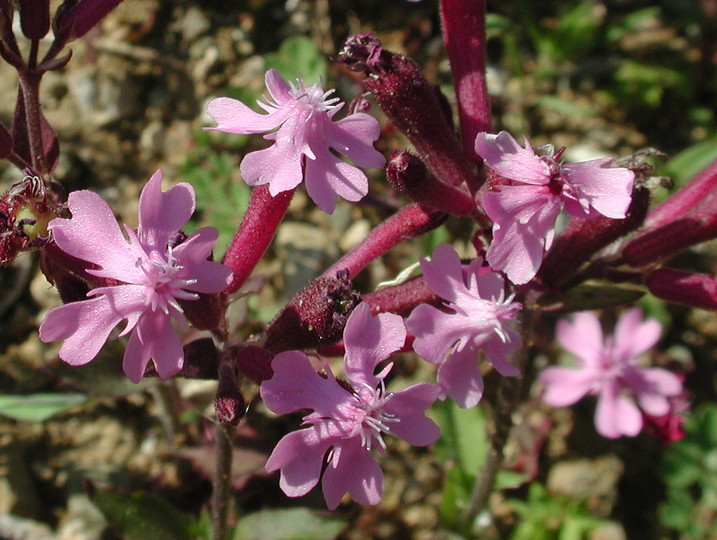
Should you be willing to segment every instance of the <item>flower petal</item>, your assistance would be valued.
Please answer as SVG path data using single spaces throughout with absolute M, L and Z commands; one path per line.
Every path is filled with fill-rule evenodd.
M 103 294 L 94 298 L 78 302 L 74 302 L 57 307 L 48 312 L 39 329 L 40 339 L 45 343 L 57 340 L 65 340 L 59 352 L 60 358 L 71 365 L 84 365 L 96 357 L 112 331 L 123 319 L 128 319 L 128 327 L 135 324 L 138 314 L 144 307 L 143 286 L 124 285 L 115 287 L 103 288 Z
M 217 123 L 217 127 L 204 127 L 208 131 L 219 131 L 237 134 L 253 134 L 271 131 L 280 126 L 285 120 L 289 111 L 280 109 L 270 114 L 261 114 L 254 111 L 238 100 L 224 97 L 220 97 L 212 100 L 207 104 L 206 111 Z
M 280 487 L 285 494 L 291 497 L 298 497 L 306 494 L 318 483 L 326 452 L 334 441 L 322 438 L 316 426 L 287 434 L 281 439 L 268 459 L 265 467 L 267 472 L 271 472 L 281 469 Z
M 642 311 L 638 308 L 632 308 L 623 312 L 617 322 L 614 335 L 614 346 L 628 360 L 647 351 L 659 341 L 662 329 L 660 323 L 654 319 L 642 320 Z
M 556 330 L 556 338 L 559 344 L 566 350 L 579 358 L 583 359 L 588 365 L 597 365 L 598 362 L 603 352 L 603 335 L 599 320 L 592 312 L 579 312 L 574 315 L 572 322 L 562 319 L 557 323 Z
M 634 173 L 627 168 L 618 168 L 606 167 L 613 159 L 608 157 L 579 163 L 568 163 L 561 165 L 561 174 L 570 184 L 578 199 L 587 202 L 593 208 L 607 217 L 618 219 L 624 218 L 631 201 Z
M 138 236 L 146 250 L 156 250 L 162 253 L 166 250 L 167 244 L 190 219 L 195 209 L 195 195 L 193 187 L 186 183 L 179 183 L 163 193 L 161 188 L 162 176 L 161 170 L 157 170 L 152 176 L 143 189 L 139 201 L 139 219 Z
M 434 421 L 425 416 L 425 411 L 433 404 L 440 394 L 440 390 L 438 386 L 426 383 L 420 383 L 394 393 L 383 407 L 383 411 L 396 417 L 399 421 L 389 423 L 389 432 L 402 438 L 412 445 L 417 446 L 426 446 L 436 441 L 440 435 L 440 430 Z
M 597 375 L 593 370 L 587 369 L 578 369 L 553 366 L 544 369 L 540 374 L 539 379 L 540 383 L 544 386 L 545 390 L 542 398 L 544 402 L 553 407 L 563 407 L 571 405 L 575 403 L 591 392 L 599 379 Z
M 270 195 L 275 196 L 281 192 L 290 190 L 299 185 L 303 179 L 302 158 L 300 152 L 288 144 L 278 142 L 268 148 L 250 153 L 245 156 L 240 165 L 241 176 L 248 185 L 253 186 L 269 183 Z
M 375 369 L 378 364 L 403 346 L 406 336 L 406 330 L 401 316 L 389 313 L 382 313 L 374 317 L 371 312 L 369 304 L 362 302 L 353 311 L 348 319 L 343 336 L 346 353 L 344 361 L 345 372 L 352 385 L 357 388 L 365 383 L 374 389 L 379 380 L 374 373 Z
M 48 226 L 58 247 L 64 252 L 77 258 L 100 266 L 102 270 L 89 272 L 95 275 L 112 278 L 127 283 L 140 283 L 145 276 L 135 262 L 146 255 L 139 245 L 130 245 L 125 238 L 110 207 L 100 196 L 92 192 L 83 190 L 71 192 L 68 198 L 68 207 L 72 214 L 72 219 L 53 219 Z
M 487 166 L 505 178 L 530 184 L 547 184 L 550 178 L 550 170 L 547 164 L 535 153 L 531 147 L 524 148 L 505 130 L 497 134 L 479 133 L 476 138 L 475 145 L 475 150 L 478 155 L 483 158 Z
M 181 342 L 171 323 L 171 318 L 161 311 L 155 312 L 148 311 L 143 314 L 131 335 L 124 353 L 123 362 L 123 369 L 128 378 L 135 383 L 139 382 L 144 375 L 148 362 L 152 360 L 158 375 L 162 378 L 168 378 L 177 374 L 182 368 L 184 361 L 184 355 Z
M 372 456 L 370 451 L 361 446 L 359 440 L 354 438 L 342 441 L 340 458 L 329 462 L 322 479 L 322 488 L 328 508 L 332 510 L 338 506 L 344 493 L 348 492 L 355 502 L 365 505 L 375 505 L 380 501 L 383 490 L 383 474 L 378 464 Z
M 599 396 L 595 414 L 596 430 L 602 435 L 608 438 L 618 438 L 623 435 L 630 436 L 636 436 L 642 428 L 643 422 L 639 409 L 631 400 L 620 394 L 617 385 L 611 384 L 605 386 Z
M 298 351 L 287 351 L 276 355 L 272 361 L 272 366 L 274 373 L 271 379 L 265 381 L 261 384 L 260 395 L 269 409 L 278 414 L 284 414 L 303 409 L 311 409 L 315 411 L 322 417 L 334 417 L 338 414 L 337 409 L 351 398 L 350 394 L 339 385 L 331 373 L 328 378 L 321 377 L 312 366 L 305 354 Z
M 484 384 L 478 364 L 477 352 L 470 348 L 460 351 L 456 351 L 450 354 L 440 366 L 438 370 L 437 382 L 447 395 L 462 408 L 471 408 L 477 405 L 481 398 L 484 390 Z
M 373 147 L 373 143 L 380 135 L 380 126 L 376 118 L 361 112 L 348 115 L 343 119 L 329 124 L 326 129 L 328 145 L 350 159 L 361 167 L 370 168 L 382 168 L 385 164 L 385 157 Z

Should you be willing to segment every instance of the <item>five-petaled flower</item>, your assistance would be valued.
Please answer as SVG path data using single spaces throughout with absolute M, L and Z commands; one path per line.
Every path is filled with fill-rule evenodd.
M 552 146 L 546 147 L 547 153 L 540 156 L 525 138 L 525 149 L 508 133 L 504 131 L 497 134 L 479 133 L 475 143 L 475 150 L 489 168 L 509 182 L 492 185 L 493 191 L 485 191 L 482 196 L 483 209 L 493 221 L 493 239 L 486 256 L 491 267 L 504 272 L 513 283 L 520 284 L 526 283 L 535 276 L 542 262 L 544 251 L 550 248 L 553 240 L 556 220 L 563 207 L 570 215 L 581 218 L 591 218 L 601 214 L 610 218 L 624 218 L 631 201 L 634 173 L 628 169 L 606 167 L 613 159 L 608 157 L 579 163 L 560 163 L 561 151 L 554 153 Z
M 426 360 L 439 366 L 437 380 L 444 393 L 462 407 L 474 407 L 482 396 L 484 386 L 477 360 L 478 353 L 482 350 L 490 363 L 504 376 L 516 376 L 520 371 L 509 362 L 508 357 L 522 346 L 521 336 L 512 326 L 516 313 L 522 306 L 510 296 L 506 298 L 504 277 L 482 265 L 482 259 L 478 258 L 467 264 L 463 264 L 453 248 L 447 244 L 440 244 L 434 251 L 430 261 L 424 259 L 420 261 L 424 278 L 431 290 L 446 302 L 445 309 L 440 309 L 424 304 L 415 308 L 406 322 L 408 329 L 416 338 L 413 347 L 417 354 Z
M 678 396 L 683 388 L 678 376 L 666 369 L 641 367 L 637 357 L 656 344 L 660 337 L 661 327 L 657 320 L 649 319 L 643 322 L 641 311 L 637 308 L 626 310 L 618 319 L 614 335 L 604 338 L 598 318 L 592 312 L 579 312 L 574 317 L 572 323 L 566 320 L 559 321 L 557 327 L 557 340 L 563 348 L 577 357 L 575 368 L 553 366 L 545 369 L 540 375 L 539 380 L 545 388 L 543 399 L 548 404 L 555 407 L 570 406 L 588 394 L 598 395 L 595 420 L 597 431 L 607 438 L 617 438 L 623 435 L 634 436 L 639 433 L 643 426 L 641 410 L 649 415 L 657 417 L 669 414 L 671 407 L 670 399 Z
M 377 365 L 404 344 L 406 332 L 402 319 L 397 315 L 385 313 L 373 318 L 369 304 L 361 303 L 350 315 L 343 334 L 345 347 L 344 370 L 349 383 L 339 383 L 327 365 L 323 374 L 317 373 L 304 353 L 297 351 L 279 353 L 272 362 L 274 377 L 261 384 L 261 396 L 269 409 L 280 415 L 307 408 L 314 411 L 303 418 L 306 428 L 289 434 L 280 440 L 266 464 L 267 472 L 281 470 L 280 487 L 288 496 L 297 497 L 307 493 L 318 483 L 323 471 L 322 488 L 327 505 L 331 510 L 337 507 L 344 493 L 348 492 L 353 499 L 362 504 L 378 504 L 383 490 L 383 475 L 371 452 L 372 447 L 383 455 L 386 448 L 382 435 L 390 432 L 417 446 L 429 445 L 439 437 L 439 430 L 435 423 L 425 416 L 425 411 L 437 398 L 439 391 L 434 384 L 420 383 L 396 392 L 386 392 L 384 381 L 393 364 L 375 373 Z
M 59 306 L 48 313 L 40 327 L 40 338 L 45 342 L 65 340 L 58 355 L 70 365 L 85 365 L 97 355 L 112 331 L 123 320 L 128 321 L 120 335 L 131 334 L 124 354 L 123 367 L 127 377 L 136 383 L 141 379 L 150 360 L 154 362 L 158 374 L 164 378 L 174 375 L 182 368 L 184 358 L 182 344 L 172 325 L 173 320 L 182 325 L 186 324 L 178 300 L 196 300 L 199 293 L 219 293 L 228 285 L 232 271 L 227 266 L 208 260 L 218 235 L 215 228 L 205 226 L 182 240 L 179 230 L 188 221 L 195 209 L 194 189 L 188 183 L 180 183 L 163 193 L 161 189 L 162 174 L 158 169 L 141 192 L 139 204 L 139 225 L 136 232 L 126 225 L 127 241 L 110 208 L 97 194 L 85 190 L 69 193 L 68 207 L 72 215 L 71 219 L 54 219 L 48 226 L 58 247 L 69 255 L 98 266 L 86 271 L 91 275 L 106 279 L 111 285 L 93 289 L 88 293 L 89 299 Z
M 334 90 L 324 91 L 319 84 L 306 87 L 300 78 L 295 85 L 287 82 L 272 68 L 264 77 L 270 96 L 257 104 L 269 114 L 256 113 L 239 101 L 231 98 L 215 98 L 207 106 L 207 113 L 218 123 L 217 127 L 207 129 L 239 134 L 254 134 L 268 132 L 266 139 L 276 141 L 270 147 L 247 154 L 240 164 L 240 172 L 247 184 L 254 186 L 268 183 L 271 195 L 293 189 L 305 178 L 307 192 L 320 209 L 332 214 L 338 196 L 355 203 L 368 193 L 368 179 L 362 171 L 336 156 L 332 150 L 345 156 L 361 167 L 380 168 L 385 164 L 385 158 L 372 146 L 381 131 L 376 118 L 361 112 L 355 112 L 338 121 L 332 119 L 342 106 L 338 98 L 330 97 Z

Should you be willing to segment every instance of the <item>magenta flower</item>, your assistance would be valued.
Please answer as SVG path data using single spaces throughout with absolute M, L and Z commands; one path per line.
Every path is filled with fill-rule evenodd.
M 444 310 L 425 304 L 417 306 L 406 321 L 408 329 L 416 338 L 413 347 L 416 353 L 426 360 L 438 366 L 437 382 L 445 394 L 463 408 L 474 407 L 481 398 L 484 386 L 477 360 L 479 351 L 483 351 L 489 362 L 504 376 L 516 376 L 520 372 L 507 358 L 522 346 L 522 339 L 511 323 L 522 306 L 505 295 L 505 283 L 503 277 L 483 266 L 480 258 L 464 265 L 452 247 L 447 244 L 440 244 L 434 251 L 430 261 L 424 259 L 420 261 L 424 278 L 431 290 L 447 302 Z
M 320 209 L 332 214 L 338 196 L 350 201 L 358 201 L 368 193 L 368 180 L 364 173 L 332 153 L 332 149 L 364 168 L 382 168 L 386 159 L 372 146 L 380 133 L 380 127 L 376 119 L 366 113 L 356 112 L 336 122 L 332 119 L 342 106 L 338 98 L 329 98 L 334 90 L 324 91 L 318 83 L 306 88 L 301 78 L 296 84 L 288 83 L 272 68 L 264 77 L 270 97 L 266 97 L 266 103 L 257 104 L 269 114 L 262 114 L 255 112 L 239 101 L 229 98 L 215 98 L 207 106 L 207 112 L 218 123 L 217 127 L 208 129 L 238 134 L 252 134 L 276 131 L 265 135 L 266 139 L 275 141 L 271 147 L 247 154 L 240 165 L 240 172 L 246 183 L 252 186 L 269 183 L 271 196 L 294 188 L 305 178 L 307 192 Z
M 562 151 L 554 152 L 552 146 L 546 147 L 547 155 L 539 155 L 525 138 L 525 149 L 506 131 L 497 134 L 479 133 L 475 143 L 476 153 L 484 159 L 485 164 L 497 174 L 512 182 L 493 186 L 496 190 L 482 193 L 482 203 L 486 213 L 494 221 L 492 242 L 487 253 L 487 260 L 494 269 L 504 271 L 512 283 L 523 284 L 531 280 L 539 269 L 544 253 L 552 244 L 556 219 L 563 208 L 574 217 L 591 218 L 601 214 L 610 218 L 624 218 L 630 202 L 634 175 L 629 169 L 607 167 L 612 158 L 608 157 L 579 163 L 559 163 Z
M 658 417 L 668 414 L 671 408 L 671 398 L 678 396 L 682 390 L 682 384 L 678 376 L 664 369 L 639 367 L 638 357 L 657 343 L 661 330 L 660 324 L 654 319 L 643 321 L 641 312 L 637 307 L 625 311 L 618 320 L 614 335 L 604 339 L 598 318 L 591 312 L 576 313 L 571 324 L 567 319 L 559 321 L 557 327 L 557 340 L 564 349 L 576 356 L 577 367 L 573 368 L 555 366 L 544 369 L 538 378 L 545 388 L 544 401 L 555 408 L 572 405 L 586 395 L 598 395 L 598 400 L 595 419 L 597 431 L 605 437 L 617 438 L 623 435 L 634 436 L 639 433 L 643 426 L 641 411 L 651 416 Z
M 279 353 L 272 362 L 274 377 L 261 384 L 261 395 L 268 408 L 279 415 L 303 409 L 314 410 L 303 419 L 307 428 L 288 434 L 280 440 L 266 463 L 266 471 L 271 472 L 281 469 L 280 487 L 290 498 L 306 494 L 318 483 L 323 471 L 322 486 L 327 506 L 335 510 L 346 491 L 359 504 L 378 504 L 383 490 L 383 473 L 371 454 L 372 447 L 384 455 L 386 446 L 381 435 L 390 432 L 417 446 L 427 446 L 438 438 L 439 430 L 435 423 L 425 416 L 425 411 L 437 398 L 438 388 L 431 384 L 417 384 L 397 392 L 386 392 L 384 379 L 391 369 L 392 363 L 375 375 L 377 365 L 404 344 L 406 333 L 401 317 L 393 314 L 381 314 L 373 318 L 369 304 L 361 303 L 350 315 L 343 334 L 345 347 L 344 370 L 349 383 L 339 383 L 327 365 L 321 375 L 315 371 L 306 355 L 298 351 Z
M 85 365 L 97 355 L 114 328 L 123 320 L 128 321 L 119 336 L 130 334 L 123 361 L 123 369 L 130 380 L 137 382 L 141 379 L 150 360 L 154 362 L 158 374 L 164 378 L 174 375 L 182 368 L 184 358 L 181 342 L 172 325 L 172 319 L 181 325 L 185 324 L 178 300 L 196 300 L 199 293 L 220 293 L 230 282 L 231 270 L 223 265 L 208 260 L 217 239 L 217 230 L 210 227 L 201 228 L 182 241 L 179 230 L 189 219 L 195 208 L 194 189 L 188 183 L 180 183 L 165 192 L 161 191 L 162 172 L 158 169 L 141 192 L 139 204 L 139 225 L 136 232 L 125 225 L 128 241 L 123 235 L 110 207 L 96 194 L 85 190 L 70 193 L 67 205 L 73 216 L 69 219 L 55 219 L 48 225 L 57 246 L 69 255 L 98 266 L 86 272 L 118 284 L 90 290 L 90 299 L 66 304 L 53 309 L 47 314 L 39 329 L 41 341 L 64 340 L 58 356 L 71 365 Z

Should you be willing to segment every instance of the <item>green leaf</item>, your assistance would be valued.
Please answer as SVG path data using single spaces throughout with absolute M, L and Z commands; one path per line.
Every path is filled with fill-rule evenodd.
M 297 35 L 284 40 L 276 53 L 265 55 L 265 68 L 270 69 L 276 69 L 284 79 L 292 81 L 298 76 L 302 78 L 307 86 L 327 78 L 327 61 L 324 54 L 320 51 L 314 41 L 307 36 Z
M 190 518 L 158 496 L 145 492 L 124 493 L 111 488 L 97 488 L 91 495 L 92 500 L 102 512 L 113 530 L 124 540 L 190 540 L 200 535 L 200 531 Z
M 306 508 L 291 508 L 293 509 L 263 510 L 243 517 L 234 530 L 233 540 L 330 540 L 335 538 L 346 528 L 347 524 L 345 520 L 331 516 L 320 515 Z
M 665 175 L 671 177 L 675 183 L 675 189 L 683 186 L 717 158 L 717 138 L 712 138 L 693 145 L 682 151 L 671 158 L 665 165 Z
M 46 420 L 54 415 L 77 406 L 87 401 L 88 397 L 84 394 L 78 393 L 59 394 L 55 393 L 39 393 L 28 395 L 8 395 L 0 396 L 0 415 L 23 421 L 41 422 Z
M 538 303 L 541 309 L 552 311 L 561 311 L 568 312 L 601 309 L 607 307 L 631 303 L 643 296 L 644 291 L 627 285 L 623 286 L 593 282 L 587 282 L 561 293 L 553 294 L 545 294 L 541 296 Z
M 450 399 L 436 404 L 431 410 L 431 416 L 441 429 L 442 436 L 435 446 L 439 458 L 444 462 L 454 459 L 465 478 L 474 478 L 476 473 L 483 464 L 489 447 L 486 431 L 486 421 L 482 409 L 475 407 L 468 409 L 462 409 Z

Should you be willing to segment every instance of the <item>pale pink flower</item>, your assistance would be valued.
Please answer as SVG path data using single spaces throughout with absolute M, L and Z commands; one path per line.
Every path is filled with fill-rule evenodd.
M 407 333 L 400 316 L 385 313 L 373 318 L 369 304 L 361 303 L 350 315 L 343 335 L 345 348 L 344 371 L 349 383 L 339 383 L 327 365 L 321 375 L 315 371 L 306 355 L 298 351 L 279 353 L 272 362 L 274 377 L 261 384 L 261 395 L 268 408 L 279 415 L 303 409 L 314 410 L 302 419 L 307 428 L 288 434 L 280 440 L 266 464 L 268 473 L 281 469 L 280 487 L 290 498 L 307 494 L 322 478 L 323 492 L 328 508 L 335 509 L 346 491 L 357 503 L 373 505 L 379 503 L 383 489 L 383 473 L 371 453 L 372 447 L 384 455 L 386 447 L 382 437 L 384 433 L 395 434 L 415 446 L 427 446 L 438 438 L 439 430 L 435 423 L 425 416 L 425 411 L 437 398 L 438 390 L 435 385 L 423 383 L 395 392 L 386 392 L 384 381 L 393 364 L 388 365 L 376 374 L 377 365 L 403 345 Z
M 161 190 L 162 173 L 158 169 L 142 191 L 139 203 L 139 224 L 137 232 L 125 225 L 126 239 L 108 204 L 95 193 L 83 190 L 69 193 L 68 207 L 73 216 L 69 219 L 55 219 L 48 226 L 58 247 L 69 255 L 98 266 L 86 272 L 119 284 L 93 289 L 87 294 L 90 299 L 66 304 L 51 310 L 40 326 L 40 339 L 45 342 L 64 340 L 58 356 L 71 365 L 83 365 L 95 358 L 115 327 L 123 321 L 128 321 L 119 336 L 130 334 L 123 361 L 123 369 L 130 380 L 138 383 L 151 359 L 162 378 L 173 376 L 181 369 L 184 360 L 181 342 L 172 325 L 172 319 L 181 325 L 186 324 L 177 300 L 196 300 L 199 293 L 219 293 L 228 285 L 231 275 L 229 267 L 208 260 L 217 239 L 217 230 L 211 227 L 201 228 L 182 241 L 178 231 L 188 221 L 195 209 L 194 189 L 188 183 L 180 183 L 165 192 Z
M 475 143 L 475 152 L 484 159 L 485 164 L 497 174 L 512 182 L 493 186 L 497 191 L 485 191 L 482 196 L 483 209 L 493 221 L 493 240 L 487 252 L 487 260 L 494 269 L 504 271 L 512 282 L 518 284 L 526 283 L 535 276 L 542 262 L 544 251 L 550 248 L 554 237 L 555 222 L 562 208 L 573 217 L 592 218 L 600 214 L 614 219 L 624 218 L 631 201 L 634 173 L 628 169 L 607 167 L 612 159 L 608 157 L 579 163 L 560 163 L 561 151 L 554 153 L 552 146 L 545 147 L 546 155 L 539 155 L 525 138 L 525 149 L 506 131 L 497 134 L 479 133 Z
M 445 308 L 441 310 L 426 304 L 417 306 L 406 321 L 407 329 L 416 337 L 413 347 L 416 353 L 426 360 L 438 366 L 437 382 L 445 394 L 463 408 L 474 407 L 482 396 L 484 386 L 477 360 L 480 350 L 497 371 L 505 376 L 516 376 L 520 371 L 510 363 L 509 356 L 522 346 L 521 336 L 512 326 L 516 313 L 523 307 L 510 296 L 506 297 L 504 277 L 482 265 L 482 259 L 478 258 L 464 265 L 450 244 L 441 244 L 434 250 L 430 261 L 422 258 L 420 262 L 425 280 L 431 290 L 445 301 Z
M 272 68 L 264 75 L 269 96 L 257 104 L 269 114 L 262 114 L 255 112 L 239 101 L 229 98 L 215 98 L 207 106 L 207 113 L 218 123 L 217 127 L 208 129 L 238 134 L 254 134 L 268 132 L 266 139 L 276 141 L 270 147 L 247 154 L 240 164 L 240 172 L 246 183 L 252 186 L 268 183 L 271 196 L 293 189 L 305 178 L 307 192 L 320 209 L 332 214 L 338 196 L 350 201 L 358 201 L 368 193 L 368 179 L 362 171 L 336 156 L 332 150 L 345 156 L 361 167 L 382 168 L 386 159 L 372 146 L 380 133 L 380 127 L 376 119 L 365 113 L 355 112 L 338 121 L 332 119 L 343 105 L 338 98 L 332 97 L 333 89 L 325 92 L 319 84 L 306 87 L 300 78 L 295 84 L 287 82 Z
M 571 405 L 587 395 L 598 395 L 598 401 L 595 416 L 596 430 L 605 437 L 617 438 L 623 435 L 633 436 L 639 433 L 643 426 L 642 412 L 657 417 L 670 413 L 670 399 L 679 395 L 683 387 L 678 376 L 664 369 L 641 367 L 637 358 L 656 344 L 660 337 L 661 327 L 657 320 L 649 319 L 643 322 L 641 312 L 637 307 L 625 311 L 618 320 L 614 335 L 604 338 L 598 318 L 591 312 L 576 313 L 572 321 L 560 320 L 557 326 L 557 340 L 563 348 L 577 357 L 575 368 L 553 366 L 544 369 L 539 378 L 545 389 L 543 400 L 551 406 L 562 407 Z

